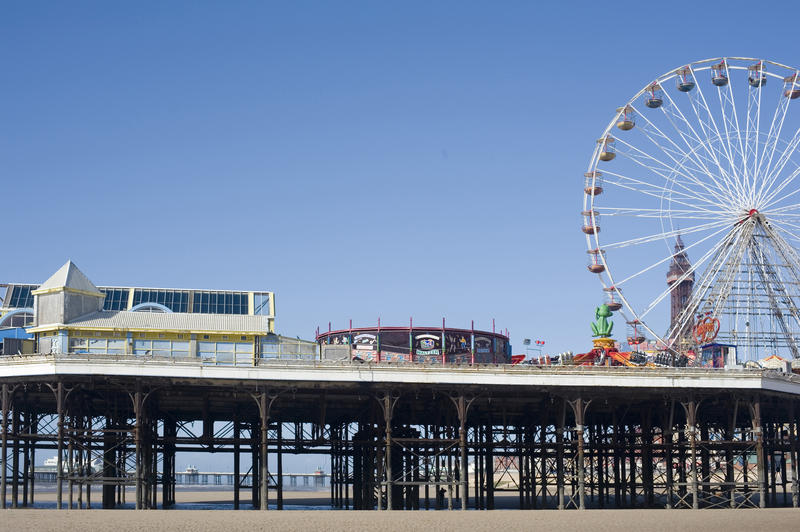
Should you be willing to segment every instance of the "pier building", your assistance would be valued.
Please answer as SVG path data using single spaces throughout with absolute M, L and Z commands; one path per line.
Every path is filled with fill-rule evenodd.
M 51 354 L 92 354 L 177 359 L 199 359 L 205 364 L 255 365 L 258 358 L 279 358 L 287 354 L 295 358 L 316 358 L 316 343 L 281 336 L 275 333 L 275 300 L 273 292 L 123 287 L 97 287 L 71 260 L 40 285 L 24 284 L 7 284 L 1 308 L 0 328 L 9 337 L 33 338 L 34 343 L 25 345 L 25 351 Z M 20 342 L 4 342 L 3 353 L 14 354 L 19 350 Z
M 511 346 L 507 335 L 494 332 L 446 327 L 444 321 L 441 328 L 416 326 L 410 323 L 408 327 L 372 327 L 352 328 L 318 333 L 316 339 L 320 346 L 322 358 L 326 360 L 350 360 L 380 363 L 469 364 L 505 364 L 511 362 Z

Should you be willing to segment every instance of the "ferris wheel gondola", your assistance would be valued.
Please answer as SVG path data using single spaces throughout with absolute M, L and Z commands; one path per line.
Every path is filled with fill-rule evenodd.
M 645 93 L 645 104 L 648 108 L 655 109 L 660 107 L 663 103 L 663 92 L 659 83 L 655 82 L 648 86 Z
M 693 74 L 691 68 L 687 66 L 680 68 L 676 72 L 676 85 L 677 89 L 681 92 L 688 92 L 695 88 L 695 83 Z
M 742 359 L 754 359 L 773 354 L 800 359 L 800 236 L 800 112 L 792 102 L 800 97 L 800 70 L 771 61 L 746 58 L 719 58 L 691 63 L 672 70 L 650 82 L 619 107 L 598 140 L 584 178 L 583 228 L 589 257 L 589 270 L 598 276 L 607 294 L 607 304 L 614 304 L 634 329 L 630 338 L 636 342 L 650 336 L 662 347 L 683 353 L 693 348 L 692 332 L 697 315 L 711 316 L 720 323 L 715 341 L 737 345 Z
M 715 86 L 720 87 L 725 87 L 728 83 L 728 69 L 725 60 L 722 60 L 721 62 L 711 66 L 712 78 L 712 82 Z
M 609 310 L 614 312 L 619 311 L 622 307 L 622 303 L 615 298 L 616 291 L 615 287 L 611 286 L 603 289 L 607 294 L 608 298 L 605 304 L 608 306 Z

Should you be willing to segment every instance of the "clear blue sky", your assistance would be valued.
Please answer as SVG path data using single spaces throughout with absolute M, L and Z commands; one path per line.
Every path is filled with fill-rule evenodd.
M 545 339 L 549 351 L 588 349 L 593 307 L 603 299 L 598 283 L 585 269 L 585 244 L 580 230 L 581 180 L 595 141 L 616 108 L 656 75 L 694 60 L 723 55 L 746 55 L 800 65 L 796 36 L 798 8 L 792 3 L 538 2 L 24 2 L 0 3 L 0 161 L 4 238 L 0 278 L 5 281 L 41 282 L 70 257 L 98 284 L 274 290 L 277 295 L 278 332 L 310 338 L 317 326 L 371 325 L 380 315 L 384 324 L 438 324 L 444 315 L 451 326 L 491 327 L 491 318 L 510 330 L 517 353 L 524 337 Z

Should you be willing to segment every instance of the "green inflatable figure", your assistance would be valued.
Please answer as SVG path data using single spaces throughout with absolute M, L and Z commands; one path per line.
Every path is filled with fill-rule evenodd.
M 607 338 L 610 337 L 613 329 L 613 322 L 608 321 L 608 318 L 612 316 L 612 312 L 606 304 L 603 304 L 596 308 L 596 321 L 590 324 L 593 332 L 593 337 Z

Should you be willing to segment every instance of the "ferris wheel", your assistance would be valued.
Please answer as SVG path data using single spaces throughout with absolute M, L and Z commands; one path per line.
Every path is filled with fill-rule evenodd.
M 629 343 L 637 345 L 649 338 L 661 348 L 683 352 L 708 341 L 736 345 L 741 359 L 757 359 L 774 354 L 787 358 L 800 358 L 800 193 L 800 101 L 800 70 L 770 61 L 739 57 L 710 59 L 680 66 L 649 82 L 618 109 L 598 139 L 584 178 L 582 228 L 587 243 L 588 269 L 600 279 L 610 308 L 621 312 L 629 325 Z

